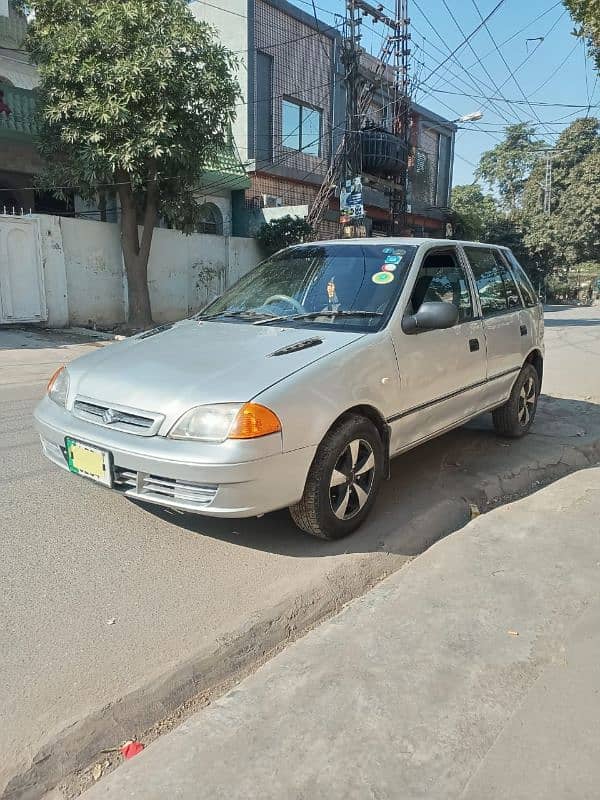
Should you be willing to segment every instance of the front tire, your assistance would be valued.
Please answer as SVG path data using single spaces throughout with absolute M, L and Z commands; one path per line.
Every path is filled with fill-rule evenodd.
M 350 415 L 340 420 L 328 433 L 319 447 L 308 475 L 302 499 L 290 509 L 291 516 L 297 526 L 309 534 L 328 540 L 340 539 L 350 534 L 362 524 L 372 508 L 384 474 L 384 447 L 378 430 L 370 421 L 357 415 Z
M 526 364 L 521 371 L 513 387 L 508 401 L 502 406 L 493 411 L 493 421 L 496 432 L 502 436 L 513 438 L 519 438 L 527 434 L 535 418 L 540 390 L 540 380 L 537 370 L 530 364 Z

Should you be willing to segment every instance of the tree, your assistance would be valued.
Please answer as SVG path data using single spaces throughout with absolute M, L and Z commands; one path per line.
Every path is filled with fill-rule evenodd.
M 454 213 L 453 220 L 454 237 L 458 239 L 480 241 L 488 241 L 490 232 L 493 228 L 499 216 L 499 212 L 495 198 L 488 194 L 484 194 L 479 184 L 475 183 L 466 185 L 453 186 L 451 198 L 451 206 Z
M 541 187 L 545 170 L 545 160 L 536 165 L 530 176 L 524 195 L 523 211 L 525 228 L 525 244 L 533 257 L 547 265 L 547 269 L 568 268 L 585 261 L 597 261 L 600 250 L 600 121 L 593 118 L 582 118 L 575 121 L 562 132 L 549 156 L 552 162 L 552 188 L 550 213 L 544 213 Z
M 195 193 L 198 178 L 225 143 L 239 89 L 231 74 L 235 62 L 232 54 L 216 41 L 213 30 L 205 23 L 196 21 L 183 0 L 27 0 L 27 9 L 35 13 L 26 44 L 40 72 L 38 103 L 40 122 L 40 150 L 49 165 L 43 181 L 60 196 L 62 186 L 72 188 L 85 199 L 93 200 L 100 194 L 115 188 L 121 205 L 121 239 L 129 293 L 129 323 L 144 326 L 152 321 L 147 279 L 147 269 L 154 228 L 161 217 L 178 230 L 192 231 L 199 208 Z
M 586 39 L 592 55 L 595 59 L 597 69 L 600 71 L 600 0 L 563 0 L 564 4 L 569 11 L 574 20 L 579 24 L 574 33 L 578 36 Z
M 493 148 L 483 153 L 475 174 L 476 178 L 484 180 L 491 188 L 496 190 L 503 205 L 509 213 L 513 213 L 520 207 L 527 178 L 536 161 L 541 143 L 535 136 L 535 129 L 527 123 L 520 123 L 506 127 L 505 139 Z
M 263 246 L 268 253 L 273 253 L 284 248 L 307 240 L 314 234 L 314 230 L 310 224 L 304 219 L 298 218 L 287 215 L 262 225 L 257 234 L 257 239 Z

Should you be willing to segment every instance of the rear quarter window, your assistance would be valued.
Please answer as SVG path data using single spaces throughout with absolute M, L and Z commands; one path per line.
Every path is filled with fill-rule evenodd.
M 538 305 L 539 301 L 537 294 L 527 274 L 514 255 L 511 250 L 502 250 L 503 254 L 508 261 L 520 289 L 526 307 L 533 307 Z

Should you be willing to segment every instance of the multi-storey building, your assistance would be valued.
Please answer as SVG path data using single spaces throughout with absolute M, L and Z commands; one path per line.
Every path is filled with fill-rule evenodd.
M 36 149 L 35 89 L 38 83 L 37 71 L 22 48 L 27 28 L 27 20 L 11 6 L 10 0 L 0 0 L 0 213 L 27 213 L 31 211 L 42 213 L 66 214 L 99 220 L 116 221 L 119 215 L 118 202 L 115 191 L 93 203 L 82 203 L 74 186 L 71 199 L 66 202 L 54 198 L 52 194 L 35 190 L 36 176 L 43 172 L 45 166 Z M 208 164 L 205 172 L 197 178 L 199 193 L 203 200 L 199 232 L 230 235 L 233 227 L 231 198 L 233 191 L 244 191 L 250 184 L 231 138 L 214 163 Z
M 341 38 L 337 27 L 329 26 L 285 0 L 230 0 L 208 4 L 200 0 L 189 5 L 195 16 L 215 26 L 224 44 L 236 53 L 239 61 L 238 72 L 241 94 L 233 129 L 235 141 L 251 180 L 251 187 L 234 199 L 242 213 L 238 218 L 245 232 L 254 230 L 261 221 L 290 211 L 299 215 L 305 214 L 316 195 L 343 134 L 345 119 L 344 96 L 336 87 L 341 87 L 343 77 L 339 56 Z M 325 221 L 323 234 L 337 232 L 337 222 Z
M 211 0 L 210 4 L 197 0 L 189 5 L 196 17 L 212 24 L 217 30 L 223 43 L 237 55 L 241 96 L 233 129 L 236 143 L 251 179 L 251 187 L 244 193 L 236 193 L 234 203 L 245 212 L 237 217 L 246 232 L 255 230 L 262 221 L 286 214 L 306 215 L 342 138 L 346 124 L 346 88 L 341 60 L 342 39 L 339 25 L 328 25 L 286 0 Z M 452 161 L 454 125 L 420 106 L 413 105 L 411 145 L 407 158 L 409 168 L 408 231 L 421 234 L 445 236 Z M 366 174 L 364 193 L 367 232 L 375 234 L 389 226 L 389 192 L 371 187 Z M 391 132 L 390 86 L 394 75 L 387 68 L 381 89 L 372 93 L 371 104 L 375 124 Z M 322 237 L 338 236 L 339 231 L 338 198 L 333 198 L 318 229 Z M 365 54 L 360 65 L 366 77 L 376 68 L 377 60 Z
M 0 212 L 14 208 L 35 209 L 36 200 L 32 187 L 34 175 L 41 170 L 42 164 L 34 145 L 35 125 L 34 115 L 35 109 L 33 90 L 37 83 L 37 73 L 21 49 L 27 26 L 25 18 L 10 7 L 8 0 L 0 0 Z

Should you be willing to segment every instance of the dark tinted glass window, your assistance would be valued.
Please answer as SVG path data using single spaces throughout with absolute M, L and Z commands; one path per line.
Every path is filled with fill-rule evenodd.
M 494 255 L 502 276 L 505 286 L 507 294 L 509 308 L 522 308 L 523 305 L 515 279 L 511 271 L 506 265 L 498 251 L 494 251 Z
M 510 264 L 513 272 L 519 285 L 524 302 L 527 307 L 532 307 L 538 305 L 538 297 L 524 269 L 517 260 L 514 255 L 510 250 L 504 250 L 503 252 Z
M 500 263 L 500 256 L 493 250 L 484 248 L 466 247 L 464 248 L 474 273 L 481 302 L 484 317 L 507 311 L 521 305 L 516 286 L 512 280 L 513 289 L 505 284 L 503 272 L 507 272 L 505 265 Z
M 412 308 L 412 313 L 416 313 L 424 302 L 446 302 L 455 304 L 459 310 L 459 321 L 465 321 L 473 318 L 473 307 L 471 295 L 464 269 L 460 266 L 454 253 L 433 253 L 427 256 L 419 272 L 411 298 Z

